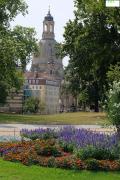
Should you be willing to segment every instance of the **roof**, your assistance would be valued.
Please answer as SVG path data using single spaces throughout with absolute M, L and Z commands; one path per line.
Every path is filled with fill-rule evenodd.
M 47 21 L 53 21 L 53 18 L 50 12 L 50 11 L 49 9 L 47 16 L 46 15 L 44 20 Z

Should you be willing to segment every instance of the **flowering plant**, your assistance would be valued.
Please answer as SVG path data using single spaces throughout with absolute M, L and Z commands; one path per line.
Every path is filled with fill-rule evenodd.
M 55 131 L 50 129 L 50 128 L 45 129 L 41 128 L 37 128 L 39 129 L 30 130 L 26 129 L 22 129 L 20 132 L 21 137 L 23 138 L 25 138 L 23 137 L 28 138 L 32 140 L 41 139 L 47 139 L 56 138 L 57 136 L 57 132 L 55 132 Z

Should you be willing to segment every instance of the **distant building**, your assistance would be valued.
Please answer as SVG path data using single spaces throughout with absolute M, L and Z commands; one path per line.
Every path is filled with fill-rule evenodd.
M 15 90 L 11 90 L 11 92 L 8 97 L 7 96 L 6 102 L 3 106 L 3 104 L 0 104 L 0 112 L 7 112 L 18 113 L 22 113 L 23 105 L 23 91 L 22 89 L 17 92 Z
M 38 55 L 34 55 L 33 57 L 31 69 L 30 71 L 25 73 L 25 78 L 24 95 L 24 99 L 25 99 L 32 96 L 38 98 L 45 107 L 44 113 L 48 114 L 51 113 L 55 113 L 59 112 L 60 105 L 59 101 L 60 95 L 60 88 L 61 82 L 63 78 L 63 68 L 62 59 L 56 55 L 56 45 L 57 43 L 55 39 L 54 28 L 54 21 L 49 9 L 47 16 L 45 16 L 43 23 L 43 30 L 42 39 L 41 39 L 39 44 L 40 48 L 40 54 Z

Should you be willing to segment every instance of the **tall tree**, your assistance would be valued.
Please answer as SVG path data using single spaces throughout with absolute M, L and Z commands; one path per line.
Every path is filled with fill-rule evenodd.
M 18 26 L 16 27 L 12 30 L 10 26 L 10 22 L 21 12 L 24 16 L 27 12 L 27 6 L 24 0 L 1 0 L 0 3 L 0 103 L 4 103 L 10 89 L 13 88 L 19 88 L 21 84 L 21 81 L 18 75 L 17 70 L 17 65 L 21 65 L 24 70 L 25 66 L 29 60 L 30 55 L 35 49 L 36 51 L 37 44 L 36 46 L 35 31 L 31 28 L 26 28 Z
M 36 33 L 34 29 L 35 28 L 30 28 L 19 26 L 17 26 L 13 29 L 12 34 L 13 39 L 14 37 L 14 42 L 16 42 L 16 48 L 17 52 L 16 56 L 18 65 L 20 65 L 21 66 L 23 71 L 26 69 L 26 65 L 30 62 L 32 54 L 35 53 L 37 53 L 39 48 L 38 49 L 37 39 L 35 37 Z
M 104 0 L 98 0 L 100 1 L 92 0 L 75 0 L 75 8 L 76 6 L 75 14 L 75 18 L 72 22 L 71 20 L 66 24 L 65 31 L 64 35 L 65 41 L 63 45 L 63 54 L 68 55 L 70 59 L 69 64 L 67 68 L 69 72 L 70 76 L 69 77 L 69 81 L 71 82 L 73 78 L 77 79 L 81 85 L 77 84 L 83 89 L 86 89 L 87 85 L 91 101 L 94 101 L 95 112 L 99 111 L 99 102 L 104 96 L 104 90 L 108 87 L 107 82 L 107 72 L 111 64 L 115 64 L 120 61 L 120 35 L 119 31 L 120 27 L 120 20 L 119 22 L 120 14 L 120 10 L 117 8 L 109 8 L 105 7 L 105 3 Z M 77 89 L 73 82 L 70 86 L 74 86 L 74 88 L 79 91 L 78 86 Z M 74 73 L 72 72 L 74 68 Z M 71 78 L 72 75 L 72 79 Z

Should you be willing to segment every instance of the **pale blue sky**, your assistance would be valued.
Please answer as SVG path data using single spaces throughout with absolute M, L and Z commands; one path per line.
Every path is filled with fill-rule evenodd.
M 26 0 L 26 4 L 27 3 L 29 7 L 28 10 L 29 14 L 27 14 L 24 18 L 22 15 L 18 15 L 14 21 L 14 22 L 10 23 L 13 25 L 11 26 L 20 25 L 30 27 L 34 27 L 37 33 L 37 37 L 40 41 L 42 35 L 43 27 L 43 20 L 48 11 L 50 4 L 51 13 L 54 18 L 55 24 L 55 38 L 58 42 L 62 42 L 63 40 L 64 27 L 66 23 L 69 19 L 73 19 L 74 17 L 74 12 L 73 14 L 74 8 L 74 0 Z M 68 58 L 64 58 L 63 63 L 65 67 L 68 63 Z

